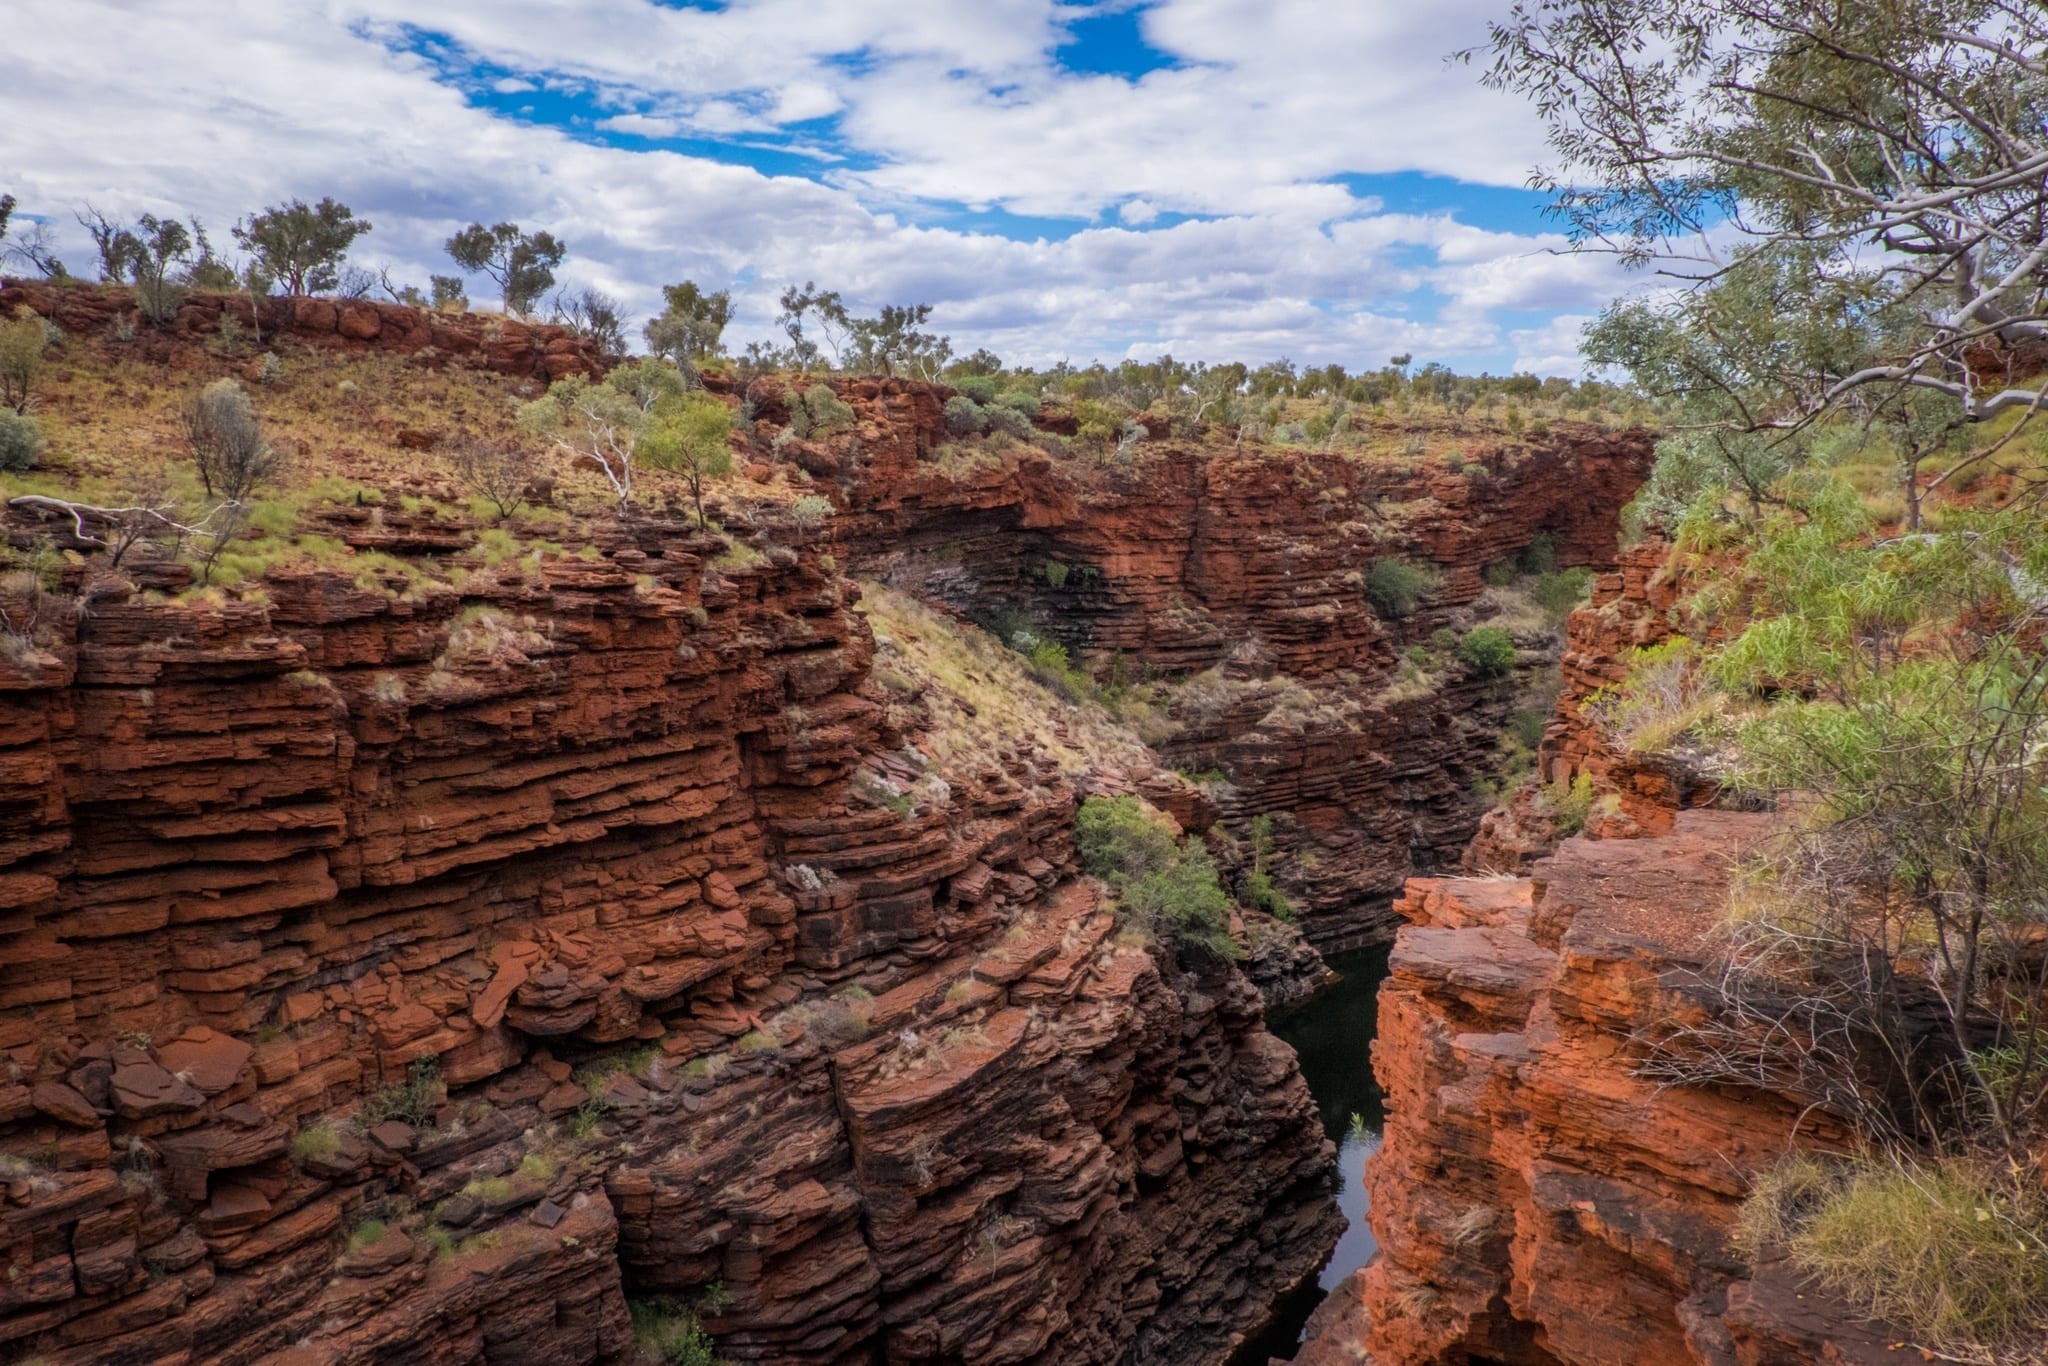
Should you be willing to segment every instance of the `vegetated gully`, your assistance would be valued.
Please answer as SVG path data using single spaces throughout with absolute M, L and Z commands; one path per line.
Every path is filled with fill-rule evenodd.
M 1388 972 L 1389 945 L 1383 944 L 1331 956 L 1328 961 L 1340 979 L 1307 1001 L 1269 1013 L 1270 1030 L 1295 1049 L 1327 1134 L 1338 1147 L 1333 1179 L 1337 1201 L 1349 1224 L 1317 1277 L 1305 1281 L 1274 1305 L 1272 1320 L 1237 1352 L 1230 1366 L 1266 1366 L 1268 1360 L 1293 1356 L 1308 1318 L 1329 1291 L 1373 1256 L 1377 1244 L 1367 1223 L 1368 1196 L 1362 1175 L 1366 1158 L 1380 1147 L 1384 1100 L 1372 1073 L 1370 1049 L 1376 1030 L 1378 988 Z

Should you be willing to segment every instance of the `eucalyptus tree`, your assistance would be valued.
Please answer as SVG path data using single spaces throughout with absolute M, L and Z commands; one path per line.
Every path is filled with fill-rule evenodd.
M 1913 465 L 1955 442 L 1946 429 L 2016 411 L 2030 418 L 2043 403 L 2040 356 L 2048 349 L 2048 9 L 2027 0 L 1525 0 L 1492 30 L 1489 48 L 1460 55 L 1486 59 L 1485 83 L 1530 97 L 1547 128 L 1552 160 L 1534 173 L 1578 250 L 1605 252 L 1656 274 L 1665 288 L 1649 302 L 1609 314 L 1598 352 L 1679 383 L 1685 426 L 1724 433 L 1738 463 L 1836 413 L 1912 429 Z M 1794 318 L 1750 351 L 1738 313 L 1761 304 Z M 1936 487 L 1991 455 L 1997 443 L 1980 443 L 1927 484 Z
M 554 283 L 554 271 L 568 255 L 566 245 L 545 231 L 528 233 L 514 223 L 502 222 L 489 227 L 475 222 L 451 236 L 444 245 L 450 257 L 465 271 L 484 274 L 500 286 L 503 307 L 507 313 L 524 316 Z

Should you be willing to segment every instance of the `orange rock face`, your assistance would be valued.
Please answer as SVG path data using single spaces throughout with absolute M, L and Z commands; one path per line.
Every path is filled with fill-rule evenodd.
M 1000 747 L 930 785 L 914 707 L 884 705 L 868 678 L 874 640 L 815 546 L 709 573 L 717 543 L 674 524 L 595 528 L 596 558 L 530 561 L 397 597 L 315 569 L 272 571 L 267 603 L 102 595 L 57 647 L 7 657 L 0 695 L 0 1356 L 12 1361 L 581 1362 L 616 1360 L 630 1344 L 626 1296 L 671 1292 L 694 1304 L 731 1359 L 776 1362 L 1213 1360 L 1336 1236 L 1324 1138 L 1291 1052 L 1264 1031 L 1259 994 L 1234 966 L 1189 968 L 1125 935 L 1074 870 L 1072 781 L 1041 751 Z M 924 782 L 915 801 L 865 800 L 856 770 L 873 783 Z
M 1636 1075 L 1637 1034 L 1667 1017 L 1706 1008 L 1691 979 L 1711 953 L 1734 859 L 1772 826 L 1774 816 L 1686 810 L 1662 837 L 1568 842 L 1525 879 L 1415 880 L 1398 906 L 1405 918 L 1381 992 L 1374 1066 L 1388 1097 L 1385 1144 L 1366 1166 L 1379 1257 L 1332 1295 L 1299 1362 L 1567 1363 L 1571 1366 L 1629 1366 L 1647 1362 L 1756 1366 L 1881 1359 L 1882 1330 L 1859 1325 L 1777 1268 L 1754 1278 L 1728 1247 L 1729 1225 L 1752 1174 L 1794 1146 L 1839 1144 L 1846 1136 L 1784 1095 L 1661 1087 Z
M 1712 804 L 1720 792 L 1716 783 L 1676 757 L 1634 753 L 1617 744 L 1587 707 L 1596 694 L 1624 682 L 1635 650 L 1656 646 L 1682 633 L 1678 611 L 1689 588 L 1666 542 L 1652 541 L 1622 550 L 1617 568 L 1596 580 L 1590 603 L 1571 614 L 1561 662 L 1563 685 L 1540 745 L 1537 772 L 1508 802 L 1486 814 L 1460 862 L 1468 872 L 1527 872 L 1533 863 L 1556 848 L 1561 833 L 1540 802 L 1540 787 L 1589 776 L 1595 793 L 1611 800 L 1596 810 L 1587 831 L 1603 838 L 1667 834 L 1680 810 Z

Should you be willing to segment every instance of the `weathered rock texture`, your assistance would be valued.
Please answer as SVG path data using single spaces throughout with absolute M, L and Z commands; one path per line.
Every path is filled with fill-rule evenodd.
M 508 375 L 549 381 L 572 373 L 602 374 L 607 364 L 596 345 L 568 328 L 491 314 L 440 312 L 373 300 L 271 296 L 252 301 L 249 296 L 193 292 L 182 300 L 175 315 L 160 327 L 138 323 L 131 291 L 121 288 L 0 279 L 0 316 L 24 306 L 51 320 L 68 333 L 104 337 L 127 325 L 138 354 L 165 355 L 219 335 L 224 319 L 265 344 L 404 354 L 429 361 L 470 365 Z
M 1335 1238 L 1324 1140 L 1291 1052 L 1263 1030 L 1259 995 L 1233 967 L 1190 971 L 1117 929 L 1073 864 L 1074 782 L 1048 754 L 1018 743 L 941 774 L 923 757 L 916 701 L 885 703 L 868 680 L 873 637 L 814 545 L 715 571 L 719 541 L 646 521 L 592 532 L 600 553 L 479 567 L 458 593 L 429 579 L 373 587 L 319 568 L 272 571 L 262 597 L 166 602 L 103 583 L 52 648 L 11 651 L 0 673 L 0 1356 L 52 1362 L 593 1362 L 627 1349 L 626 1295 L 669 1290 L 697 1300 L 727 1356 L 758 1361 L 1201 1361 L 1216 1358 Z
M 1683 614 L 1689 583 L 1680 558 L 1668 543 L 1654 539 L 1621 551 L 1618 568 L 1597 578 L 1589 604 L 1571 614 L 1561 666 L 1563 684 L 1540 745 L 1536 772 L 1506 803 L 1487 813 L 1461 861 L 1468 872 L 1523 872 L 1557 847 L 1561 832 L 1545 808 L 1542 789 L 1586 775 L 1601 802 L 1594 809 L 1587 832 L 1606 839 L 1668 834 L 1679 811 L 1714 804 L 1721 788 L 1696 755 L 1634 753 L 1616 741 L 1587 707 L 1596 694 L 1623 683 L 1635 653 L 1700 627 Z
M 1634 1073 L 1644 1033 L 1709 1008 L 1696 976 L 1712 957 L 1733 861 L 1772 827 L 1771 815 L 1686 810 L 1657 838 L 1569 841 L 1525 879 L 1416 879 L 1398 906 L 1405 918 L 1381 993 L 1374 1066 L 1388 1097 L 1385 1145 L 1366 1167 L 1379 1257 L 1332 1296 L 1300 1361 L 1605 1366 L 1655 1362 L 1753 1366 L 1887 1359 L 1883 1329 L 1854 1323 L 1777 1267 L 1753 1279 L 1726 1244 L 1734 1213 L 1753 1173 L 1797 1146 L 1834 1146 L 1847 1136 L 1791 1098 L 1756 1090 L 1662 1089 Z
M 1241 836 L 1257 815 L 1279 816 L 1277 876 L 1316 944 L 1328 950 L 1386 938 L 1396 923 L 1385 907 L 1409 875 L 1455 867 L 1484 810 L 1473 781 L 1491 772 L 1516 690 L 1447 659 L 1423 687 L 1391 687 L 1401 652 L 1443 626 L 1464 630 L 1490 616 L 1482 572 L 1548 535 L 1561 565 L 1613 566 L 1617 515 L 1649 469 L 1650 436 L 1565 423 L 1527 445 L 1469 439 L 1459 461 L 1384 453 L 1240 450 L 1219 435 L 1199 443 L 1166 437 L 1144 444 L 1131 468 L 1102 468 L 1021 448 L 947 459 L 938 395 L 923 386 L 868 381 L 838 386 L 861 417 L 853 437 L 830 448 L 796 441 L 785 456 L 834 488 L 845 510 L 832 531 L 855 565 L 982 620 L 1013 623 L 1060 642 L 1104 679 L 1168 679 L 1154 743 L 1172 764 L 1226 777 L 1216 797 L 1226 826 Z M 1372 562 L 1393 556 L 1435 567 L 1443 582 L 1410 617 L 1383 621 L 1366 596 Z M 1556 647 L 1541 628 L 1520 635 L 1531 668 Z M 764 433 L 787 413 L 779 393 L 756 394 Z

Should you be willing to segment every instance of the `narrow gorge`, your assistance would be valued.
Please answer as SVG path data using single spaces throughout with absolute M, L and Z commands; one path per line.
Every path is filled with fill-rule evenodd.
M 1279 999 L 1313 986 L 1320 966 L 1295 930 L 1247 908 L 1233 920 L 1246 963 L 1190 956 L 1124 927 L 1077 865 L 1071 822 L 1081 795 L 1130 793 L 1231 845 L 1271 829 L 1267 859 L 1310 940 L 1335 947 L 1384 939 L 1390 898 L 1411 873 L 1452 868 L 1476 828 L 1515 688 L 1445 654 L 1418 684 L 1394 687 L 1396 665 L 1430 635 L 1511 610 L 1480 573 L 1544 538 L 1564 562 L 1599 562 L 1648 457 L 1643 436 L 1568 427 L 1516 442 L 1427 433 L 1452 455 L 1376 462 L 1159 433 L 1135 469 L 947 446 L 940 389 L 898 381 L 835 384 L 858 417 L 839 436 L 767 448 L 794 391 L 757 385 L 758 445 L 716 509 L 725 531 L 548 509 L 509 536 L 450 504 L 436 458 L 493 391 L 602 363 L 546 330 L 461 336 L 397 306 L 280 301 L 250 319 L 301 369 L 268 402 L 346 404 L 353 446 L 331 453 L 348 481 L 305 500 L 297 549 L 203 592 L 185 563 L 145 551 L 114 567 L 85 530 L 30 500 L 15 507 L 10 535 L 60 555 L 33 595 L 43 634 L 6 657 L 5 1131 L 8 1168 L 0 1342 L 40 1361 L 602 1361 L 629 1350 L 628 1299 L 685 1300 L 731 1360 L 1220 1361 L 1323 1261 L 1344 1224 L 1330 1196 L 1331 1147 L 1290 1049 L 1267 1031 L 1257 978 Z M 9 286 L 0 311 L 27 304 L 75 338 L 45 411 L 89 424 L 111 390 L 140 414 L 186 370 L 208 372 L 227 305 L 201 295 L 142 353 L 101 341 L 120 296 Z M 1082 669 L 1146 680 L 1143 714 L 1063 697 L 975 620 L 1060 641 Z M 1366 600 L 1365 571 L 1392 554 L 1435 566 L 1442 586 L 1409 616 L 1384 620 Z M 838 514 L 806 525 L 773 492 L 793 479 L 832 496 Z M 1525 669 L 1541 669 L 1549 632 L 1517 625 Z
M 224 576 L 152 544 L 117 562 L 98 523 L 39 485 L 13 499 L 7 535 L 38 567 L 9 578 L 16 643 L 0 656 L 5 825 L 0 994 L 0 1345 L 45 1366 L 106 1362 L 629 1362 L 668 1313 L 729 1362 L 1263 1362 L 1268 1354 L 1304 1362 L 1761 1363 L 1864 1358 L 1790 1279 L 1752 1278 L 1724 1247 L 1743 1179 L 1798 1131 L 1818 1146 L 1842 1141 L 1787 1099 L 1660 1090 L 1627 1062 L 1645 1027 L 1701 1006 L 1686 986 L 1740 848 L 1770 817 L 1715 810 L 1712 782 L 1616 752 L 1586 710 L 1633 650 L 1673 629 L 1666 547 L 1615 552 L 1620 511 L 1649 471 L 1650 435 L 1561 422 L 1525 434 L 1390 420 L 1383 454 L 1288 448 L 1160 423 L 1127 461 L 1065 455 L 1057 406 L 1022 440 L 959 439 L 942 385 L 836 379 L 837 429 L 796 435 L 818 386 L 707 374 L 713 396 L 746 414 L 739 465 L 697 524 L 682 503 L 621 518 L 591 504 L 572 466 L 511 519 L 461 503 L 445 453 L 501 426 L 504 396 L 614 364 L 556 329 L 461 330 L 404 306 L 195 296 L 161 334 L 109 341 L 123 295 L 9 284 L 0 311 L 29 307 L 67 337 L 44 413 L 85 434 L 121 404 L 124 441 L 174 441 L 172 395 L 221 371 L 237 310 L 290 359 L 263 406 L 281 432 L 318 419 L 327 470 Z M 1223 953 L 1177 944 L 1089 875 L 1074 831 L 1081 802 L 1133 798 L 1171 819 L 1236 892 Z M 1528 576 L 1599 572 L 1566 637 Z M 1556 781 L 1598 780 L 1588 839 L 1557 845 Z M 1541 772 L 1514 791 L 1533 721 Z M 1485 628 L 1507 644 L 1492 660 L 1460 646 Z M 1404 600 L 1384 589 L 1390 561 L 1421 586 Z

